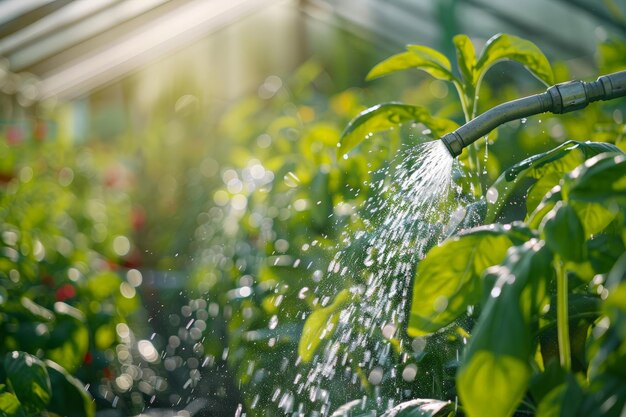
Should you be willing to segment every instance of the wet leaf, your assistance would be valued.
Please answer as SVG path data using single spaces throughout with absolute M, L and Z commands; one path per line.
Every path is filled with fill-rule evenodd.
M 429 47 L 418 45 L 407 45 L 407 52 L 399 53 L 388 58 L 376 65 L 368 74 L 366 79 L 369 80 L 407 69 L 416 69 L 424 71 L 438 79 L 453 81 L 455 78 L 451 71 L 451 66 L 449 60 L 441 53 Z
M 525 245 L 510 250 L 502 266 L 494 267 L 490 272 L 495 280 L 495 284 L 474 329 L 456 378 L 458 391 L 464 410 L 469 417 L 511 417 L 525 394 L 532 372 L 530 362 L 533 352 L 531 333 L 533 326 L 530 319 L 547 303 L 546 284 L 552 275 L 551 263 L 552 257 L 548 249 L 539 242 L 531 241 Z M 485 390 L 484 386 L 489 386 L 490 390 Z
M 582 224 L 574 208 L 569 205 L 559 201 L 555 206 L 543 219 L 540 229 L 548 247 L 554 252 L 560 255 L 563 260 L 574 262 L 581 262 L 586 258 L 585 232 Z
M 332 304 L 313 311 L 306 320 L 302 332 L 298 348 L 298 353 L 304 362 L 309 362 L 313 357 L 321 341 L 327 339 L 335 330 L 341 309 L 351 300 L 351 293 L 347 290 L 342 290 L 335 298 Z
M 599 155 L 589 160 L 583 165 L 579 166 L 570 176 L 572 183 L 568 188 L 568 194 L 569 198 L 574 200 L 588 202 L 626 201 L 626 155 L 622 154 L 617 155 L 611 154 Z
M 480 75 L 485 72 L 493 65 L 503 60 L 512 60 L 522 64 L 535 76 L 548 86 L 554 84 L 554 78 L 552 69 L 550 63 L 540 49 L 533 43 L 527 40 L 511 35 L 499 33 L 488 40 L 486 45 L 481 54 L 476 65 L 476 73 Z
M 615 212 L 606 208 L 600 203 L 594 203 L 575 201 L 570 201 L 569 205 L 573 208 L 582 224 L 585 232 L 585 237 L 588 239 L 601 232 L 612 222 L 616 215 Z M 562 194 L 559 187 L 548 193 L 534 211 L 527 216 L 527 223 L 531 229 L 539 229 L 544 218 L 562 198 Z
M 504 258 L 509 247 L 513 245 L 512 239 L 509 235 L 510 225 L 489 228 L 483 227 L 475 229 L 461 236 L 447 241 L 429 251 L 418 267 L 413 287 L 413 295 L 408 330 L 408 334 L 413 337 L 428 334 L 436 331 L 450 323 L 466 310 L 467 306 L 478 302 L 482 293 L 480 278 L 483 272 L 489 267 L 500 263 Z
M 416 399 L 404 402 L 396 406 L 384 413 L 381 417 L 446 417 L 454 414 L 454 406 L 451 402 L 431 399 Z
M 47 370 L 44 363 L 36 357 L 25 352 L 14 351 L 6 354 L 4 361 L 4 368 L 6 372 L 7 380 L 27 413 L 37 413 L 45 409 L 51 398 L 51 385 Z
M 415 122 L 422 123 L 432 131 L 434 135 L 438 137 L 459 127 L 455 122 L 447 119 L 431 116 L 428 110 L 424 107 L 410 105 L 399 103 L 391 102 L 377 105 L 365 110 L 355 117 L 347 126 L 342 133 L 337 152 L 341 155 L 347 153 L 370 135 L 391 129 L 407 122 Z
M 453 41 L 456 51 L 457 62 L 459 67 L 460 72 L 466 85 L 471 86 L 475 86 L 476 81 L 474 67 L 475 69 L 476 59 L 474 47 L 468 36 L 463 34 L 454 36 Z
M 52 395 L 50 403 L 47 409 L 60 415 L 68 417 L 93 417 L 95 414 L 95 404 L 91 396 L 81 382 L 69 374 L 65 369 L 55 362 L 50 361 L 46 361 L 46 363 L 52 387 Z
M 490 189 L 496 198 L 488 201 L 487 214 L 485 222 L 489 223 L 493 222 L 513 191 L 522 183 L 524 179 L 530 178 L 539 180 L 550 177 L 539 185 L 544 189 L 549 189 L 548 181 L 556 179 L 558 175 L 563 176 L 573 170 L 586 160 L 604 152 L 621 153 L 619 149 L 613 145 L 606 143 L 586 142 L 568 141 L 549 151 L 535 155 L 520 162 L 503 173 L 495 182 Z M 531 208 L 536 204 L 540 196 L 534 193 L 532 197 Z

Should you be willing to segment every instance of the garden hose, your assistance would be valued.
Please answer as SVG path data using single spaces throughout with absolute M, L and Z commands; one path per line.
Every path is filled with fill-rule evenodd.
M 463 149 L 502 124 L 514 120 L 546 112 L 560 114 L 582 109 L 592 102 L 626 96 L 626 70 L 601 76 L 594 82 L 574 81 L 569 81 L 549 87 L 546 92 L 507 102 L 494 107 L 452 132 L 445 135 L 441 138 L 450 153 L 454 157 L 460 155 Z

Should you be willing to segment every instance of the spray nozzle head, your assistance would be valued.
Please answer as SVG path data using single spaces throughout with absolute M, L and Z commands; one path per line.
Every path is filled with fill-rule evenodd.
M 441 139 L 453 158 L 454 158 L 460 155 L 465 145 L 461 137 L 455 131 L 444 135 Z

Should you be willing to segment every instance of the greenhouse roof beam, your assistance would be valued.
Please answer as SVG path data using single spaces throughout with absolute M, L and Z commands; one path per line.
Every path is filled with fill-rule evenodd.
M 169 0 L 128 0 L 116 4 L 67 28 L 62 29 L 31 45 L 25 47 L 7 56 L 13 71 L 22 71 L 38 62 L 110 29 L 123 22 L 131 19 L 167 2 Z
M 44 99 L 56 96 L 67 98 L 77 97 L 92 89 L 106 84 L 130 72 L 175 50 L 182 45 L 188 44 L 253 12 L 283 0 L 230 0 L 226 2 L 218 0 L 191 0 L 174 10 L 141 26 L 114 44 L 110 44 L 93 53 L 78 58 L 66 65 L 42 76 L 40 88 L 40 98 Z
M 43 37 L 83 19 L 120 0 L 91 0 L 89 1 L 80 1 L 71 3 L 66 6 L 47 15 L 16 32 L 10 35 L 0 39 L 0 55 L 5 55 L 34 42 L 38 39 L 42 39 Z

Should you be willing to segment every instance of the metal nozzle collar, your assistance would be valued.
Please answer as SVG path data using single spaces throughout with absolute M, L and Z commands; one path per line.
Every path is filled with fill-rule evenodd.
M 441 139 L 448 150 L 452 156 L 454 158 L 460 155 L 465 145 L 461 137 L 454 131 L 443 136 Z

